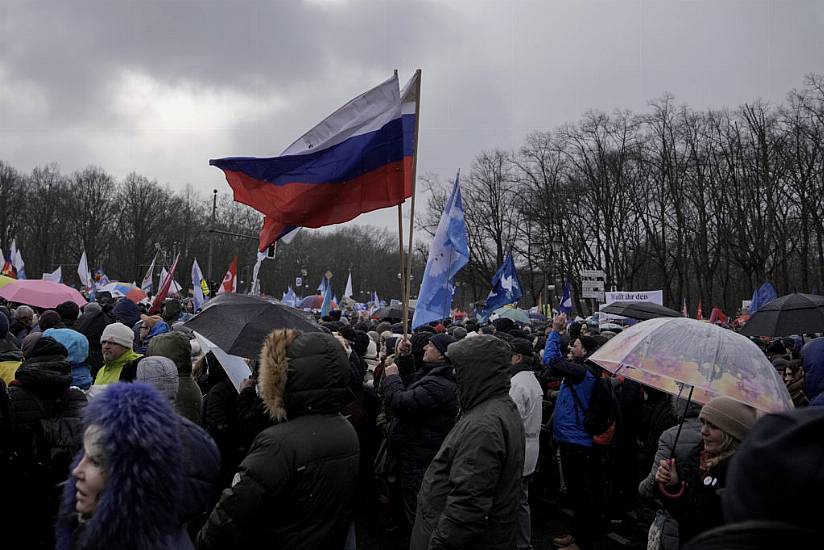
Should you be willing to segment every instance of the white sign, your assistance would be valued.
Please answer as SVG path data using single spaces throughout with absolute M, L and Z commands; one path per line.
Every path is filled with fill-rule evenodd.
M 643 302 L 650 302 L 659 305 L 663 305 L 663 290 L 657 290 L 655 291 L 628 291 L 606 292 L 604 303 L 598 308 L 602 310 L 605 307 L 616 301 Z M 617 315 L 605 313 L 601 311 L 601 319 L 605 320 L 614 319 L 612 320 L 624 319 L 625 317 Z
M 581 270 L 580 274 L 582 279 L 605 279 L 607 274 L 602 270 Z
M 586 292 L 587 291 L 604 292 L 604 281 L 592 280 L 582 280 L 582 291 Z
M 295 286 L 299 288 L 302 287 L 302 277 L 296 277 L 295 282 Z
M 599 302 L 604 302 L 604 292 L 602 291 L 590 290 L 586 290 L 582 292 L 582 298 L 589 298 L 594 299 Z
M 613 302 L 618 301 L 651 302 L 659 305 L 663 305 L 663 290 L 657 290 L 655 291 L 627 291 L 607 292 L 605 298 L 605 305 L 609 305 Z

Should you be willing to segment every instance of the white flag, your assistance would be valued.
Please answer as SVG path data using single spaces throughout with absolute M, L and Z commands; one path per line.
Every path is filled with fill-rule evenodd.
M 174 294 L 181 295 L 182 287 L 173 279 L 171 282 L 169 289 L 169 294 Z M 164 268 L 162 268 L 160 276 L 159 288 L 162 288 L 165 280 L 169 275 L 168 271 Z
M 347 298 L 351 298 L 353 293 L 352 286 L 351 272 L 350 270 L 344 293 L 344 297 Z
M 91 274 L 89 270 L 87 259 L 85 251 L 84 250 L 79 261 L 77 270 L 81 283 L 86 290 L 90 291 L 92 287 L 92 279 Z
M 155 266 L 155 262 L 157 257 L 157 251 L 143 279 L 141 285 L 141 289 L 145 292 L 151 292 L 153 287 L 153 274 Z
M 253 271 L 253 279 L 252 288 L 250 293 L 254 295 L 260 295 L 259 276 L 259 271 L 263 260 L 267 259 L 267 255 L 266 251 L 260 252 L 260 250 L 257 254 L 257 260 L 254 266 Z
M 62 281 L 62 266 L 58 266 L 56 270 L 51 273 L 42 273 L 42 280 L 49 280 L 54 282 L 61 283 Z

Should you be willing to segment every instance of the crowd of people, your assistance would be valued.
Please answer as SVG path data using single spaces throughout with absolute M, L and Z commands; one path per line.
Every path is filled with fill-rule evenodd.
M 758 340 L 791 394 L 797 410 L 768 415 L 723 395 L 702 404 L 660 392 L 607 372 L 587 359 L 612 336 L 560 314 L 545 324 L 522 325 L 501 317 L 488 322 L 441 320 L 406 334 L 402 322 L 338 310 L 319 320 L 320 332 L 275 329 L 265 338 L 259 356 L 247 360 L 253 375 L 236 387 L 213 353 L 205 353 L 182 321 L 187 316 L 179 301 L 166 300 L 160 315 L 151 315 L 139 304 L 102 295 L 81 309 L 71 301 L 45 312 L 14 304 L 0 306 L 0 460 L 7 482 L 0 514 L 29 548 L 294 548 L 348 550 L 363 547 L 358 537 L 376 532 L 395 549 L 596 549 L 609 547 L 607 532 L 619 528 L 647 549 L 814 547 L 824 533 L 807 502 L 820 492 L 824 443 L 824 379 L 824 338 Z M 533 540 L 534 529 L 551 515 L 569 530 L 552 534 L 552 540 Z M 559 515 L 562 507 L 572 509 L 571 521 Z

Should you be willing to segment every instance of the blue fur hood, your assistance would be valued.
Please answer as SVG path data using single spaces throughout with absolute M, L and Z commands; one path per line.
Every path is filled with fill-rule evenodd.
M 106 484 L 93 515 L 81 526 L 75 508 L 76 485 L 74 477 L 70 476 L 65 487 L 56 529 L 57 549 L 126 548 L 137 550 L 162 549 L 187 547 L 179 520 L 185 483 L 183 463 L 184 453 L 178 433 L 178 417 L 169 403 L 150 385 L 139 383 L 112 384 L 85 407 L 84 426 L 96 425 L 101 427 L 105 458 Z M 75 458 L 72 468 L 84 457 L 82 451 Z

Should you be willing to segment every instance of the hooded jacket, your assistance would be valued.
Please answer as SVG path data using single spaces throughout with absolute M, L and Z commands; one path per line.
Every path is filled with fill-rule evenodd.
M 71 387 L 71 366 L 66 360 L 66 349 L 50 337 L 41 337 L 33 347 L 29 356 L 20 367 L 9 387 L 10 414 L 13 420 L 12 443 L 17 459 L 14 475 L 7 476 L 7 489 L 15 504 L 11 517 L 3 519 L 26 535 L 32 544 L 51 545 L 52 523 L 58 506 L 59 494 L 56 484 L 63 480 L 72 457 L 82 445 L 82 424 L 80 419 L 86 399 L 82 391 Z
M 509 396 L 511 353 L 506 343 L 495 337 L 483 335 L 452 344 L 446 354 L 455 367 L 459 400 L 463 414 L 444 441 L 428 469 L 418 496 L 418 506 L 410 546 L 412 550 L 459 548 L 466 549 L 509 549 L 515 547 L 515 533 L 520 495 L 525 443 L 524 428 L 516 406 Z
M 157 355 L 166 357 L 174 361 L 178 370 L 178 392 L 175 404 L 176 410 L 182 415 L 200 426 L 202 415 L 202 394 L 192 376 L 191 351 L 191 345 L 189 337 L 181 332 L 171 332 L 156 336 L 148 343 L 147 356 Z
M 70 475 L 65 487 L 56 532 L 57 550 L 83 550 L 117 548 L 144 550 L 188 549 L 193 547 L 180 520 L 184 515 L 183 504 L 187 488 L 184 472 L 184 448 L 177 416 L 169 403 L 152 387 L 142 383 L 112 385 L 90 402 L 85 415 L 84 424 L 99 426 L 102 431 L 102 446 L 105 451 L 105 485 L 93 514 L 81 525 L 75 512 L 76 480 Z M 82 450 L 75 459 L 75 466 L 83 456 Z
M 22 361 L 23 357 L 22 352 L 17 345 L 16 340 L 12 334 L 8 333 L 4 337 L 0 338 L 0 378 L 7 383 L 14 379 L 15 373 Z
M 523 476 L 531 475 L 535 470 L 539 455 L 539 441 L 543 409 L 543 392 L 534 373 L 531 363 L 520 363 L 515 366 L 515 371 L 510 381 L 511 385 L 509 394 L 517 408 L 525 429 L 525 458 L 523 472 Z
M 564 380 L 561 385 L 555 406 L 555 411 L 553 415 L 553 437 L 557 442 L 592 447 L 592 435 L 587 432 L 584 427 L 585 412 L 588 406 L 596 380 L 595 376 L 582 362 L 569 362 L 564 359 L 560 350 L 561 336 L 556 332 L 552 332 L 547 339 L 544 354 L 544 363 L 550 366 L 552 375 L 563 376 Z M 571 391 L 575 391 L 581 406 L 578 405 Z
M 71 366 L 72 374 L 72 385 L 79 387 L 80 389 L 87 390 L 93 382 L 90 371 L 90 367 L 86 361 L 89 353 L 89 346 L 88 341 L 85 336 L 72 329 L 66 328 L 52 328 L 46 330 L 42 335 L 51 337 L 63 345 L 68 350 L 68 355 L 67 359 Z
M 301 333 L 290 331 L 275 331 L 267 337 L 260 355 L 258 389 L 269 417 L 280 421 L 258 434 L 248 454 L 241 464 L 230 489 L 225 490 L 197 539 L 199 549 L 227 548 L 340 549 L 343 545 L 351 518 L 359 460 L 358 438 L 351 424 L 338 412 L 348 395 L 349 363 L 343 348 L 331 335 L 320 333 Z

